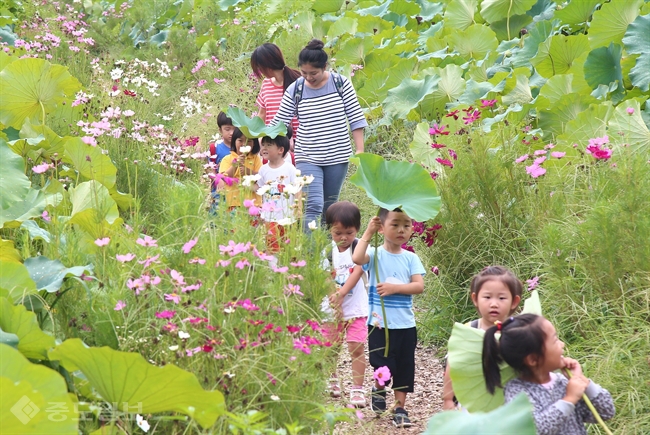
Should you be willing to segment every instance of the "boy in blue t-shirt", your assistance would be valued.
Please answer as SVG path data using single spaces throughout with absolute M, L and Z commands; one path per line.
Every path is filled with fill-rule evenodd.
M 370 364 L 375 370 L 386 365 L 392 374 L 392 388 L 395 394 L 396 404 L 393 413 L 393 424 L 398 427 L 410 427 L 411 423 L 404 408 L 407 394 L 414 391 L 415 367 L 415 350 L 417 342 L 417 335 L 412 301 L 413 295 L 422 293 L 424 289 L 424 279 L 425 269 L 416 254 L 403 249 L 401 246 L 409 240 L 413 231 L 411 218 L 399 209 L 391 211 L 382 208 L 378 216 L 372 218 L 353 255 L 354 262 L 369 270 L 369 309 L 368 326 L 369 330 L 368 343 Z M 375 381 L 371 402 L 373 411 L 383 413 L 386 409 L 386 390 Z M 376 250 L 379 275 L 379 283 L 377 283 L 375 272 L 375 248 L 367 249 L 372 237 L 377 232 L 384 235 L 384 244 Z M 385 320 L 389 334 L 389 349 L 388 356 L 384 357 L 385 346 Z M 381 298 L 383 296 L 387 319 L 382 319 Z
M 231 119 L 223 111 L 218 114 L 217 121 L 220 134 L 222 138 L 218 143 L 210 143 L 209 150 L 210 152 L 209 161 L 217 166 L 215 168 L 215 174 L 219 174 L 219 166 L 222 159 L 230 154 L 231 150 L 231 141 L 235 128 Z M 209 213 L 215 215 L 220 201 L 220 195 L 217 189 L 217 181 L 213 180 L 211 188 L 211 194 L 212 200 Z

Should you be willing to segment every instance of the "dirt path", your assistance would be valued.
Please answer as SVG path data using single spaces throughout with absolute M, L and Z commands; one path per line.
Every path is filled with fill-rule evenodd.
M 342 423 L 337 426 L 335 433 L 339 435 L 359 434 L 380 435 L 400 433 L 407 434 L 419 434 L 423 432 L 430 417 L 434 414 L 442 410 L 442 403 L 443 369 L 435 348 L 418 345 L 415 355 L 416 363 L 416 377 L 414 393 L 408 394 L 406 408 L 413 423 L 412 428 L 398 429 L 393 426 L 391 416 L 378 417 L 370 410 L 370 399 L 368 395 L 368 406 L 362 410 L 364 416 L 363 420 L 358 420 L 353 423 Z M 343 353 L 339 361 L 339 374 L 342 384 L 343 396 L 340 400 L 344 403 L 347 398 L 347 393 L 351 386 L 351 360 L 347 353 Z M 366 385 L 369 389 L 372 382 L 372 367 L 368 366 L 366 372 Z M 394 397 L 390 388 L 387 400 L 388 405 L 394 403 Z

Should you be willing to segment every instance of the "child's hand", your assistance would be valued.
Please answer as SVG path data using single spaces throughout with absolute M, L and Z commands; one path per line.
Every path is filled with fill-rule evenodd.
M 336 309 L 337 308 L 341 305 L 343 299 L 339 292 L 337 291 L 336 291 L 329 296 L 329 301 L 331 306 Z
M 443 402 L 443 410 L 446 411 L 455 410 L 457 409 L 456 405 L 452 399 L 445 399 Z
M 567 387 L 566 394 L 563 400 L 567 401 L 576 405 L 582 397 L 586 389 L 590 382 L 591 381 L 581 374 L 579 375 L 574 375 L 568 382 Z
M 581 375 L 583 374 L 581 366 L 577 360 L 570 358 L 566 357 L 563 357 L 564 366 L 563 368 L 570 370 L 573 375 Z
M 371 237 L 376 233 L 377 233 L 381 226 L 381 221 L 379 217 L 378 216 L 374 216 L 369 222 L 368 226 L 365 231 L 364 234 L 364 239 L 366 236 L 368 241 L 370 237 Z
M 383 283 L 379 283 L 377 286 L 377 292 L 381 297 L 399 293 L 399 284 Z

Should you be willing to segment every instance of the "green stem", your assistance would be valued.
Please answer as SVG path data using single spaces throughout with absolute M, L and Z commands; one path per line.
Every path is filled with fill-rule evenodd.
M 384 297 L 380 296 L 381 307 L 382 311 L 382 318 L 384 326 L 385 334 L 385 344 L 384 357 L 388 357 L 389 345 L 389 336 L 388 325 L 384 301 Z M 378 237 L 378 233 L 375 233 L 373 240 L 374 245 L 375 253 L 373 261 L 373 266 L 375 273 L 375 282 L 377 286 L 380 280 L 379 276 L 378 265 L 378 248 L 379 242 Z M 382 208 L 380 208 L 377 215 L 378 215 Z
M 613 435 L 592 403 L 585 393 L 582 398 L 587 406 L 590 410 L 599 424 L 607 435 Z M 572 372 L 566 368 L 562 370 L 570 380 L 572 377 Z

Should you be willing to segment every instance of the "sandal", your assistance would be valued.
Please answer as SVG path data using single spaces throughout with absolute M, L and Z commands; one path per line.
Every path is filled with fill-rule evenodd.
M 362 408 L 366 407 L 366 399 L 364 390 L 360 389 L 351 389 L 350 392 L 350 399 L 349 401 L 351 405 L 353 405 L 358 408 Z
M 338 398 L 341 397 L 341 389 L 338 378 L 330 378 L 329 383 L 328 390 L 330 394 L 330 396 L 334 398 Z

